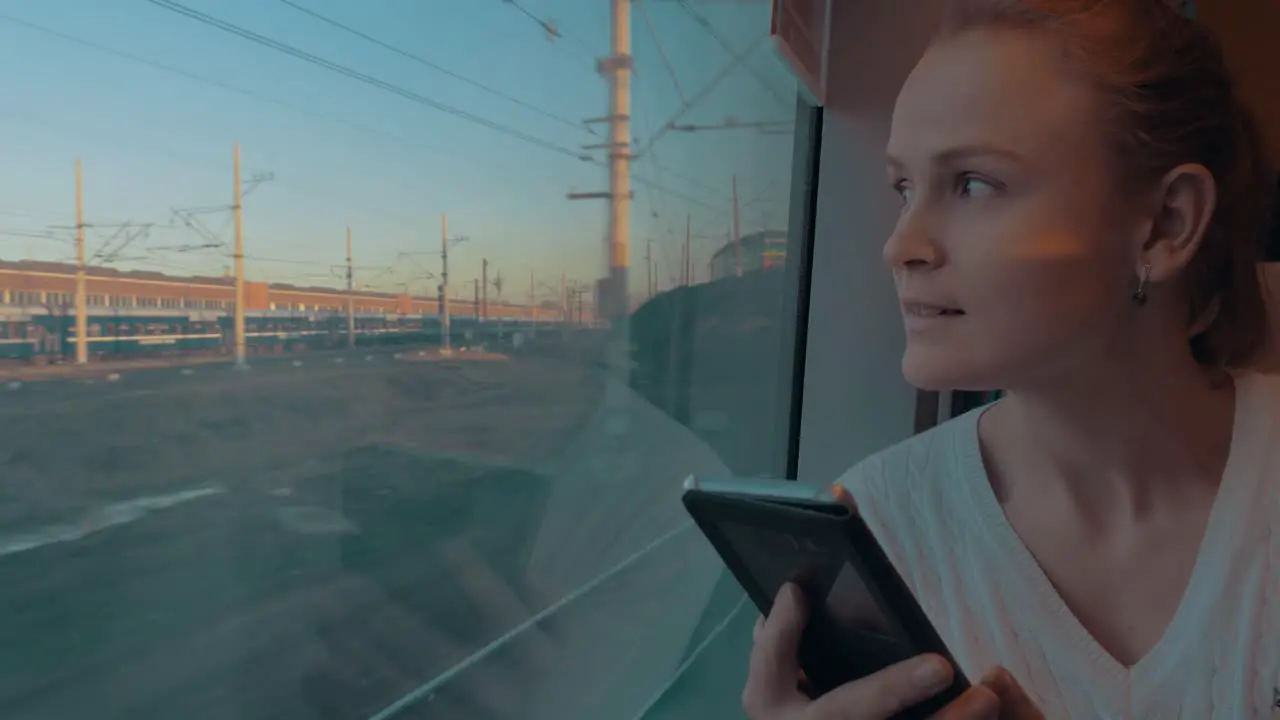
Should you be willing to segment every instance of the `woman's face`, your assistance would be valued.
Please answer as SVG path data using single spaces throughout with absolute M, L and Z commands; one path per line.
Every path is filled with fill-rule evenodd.
M 907 334 L 903 370 L 908 382 L 925 389 L 1009 389 L 1055 375 L 1083 360 L 1097 361 L 1123 342 L 1134 306 L 1127 300 L 1137 285 L 1135 266 L 1143 219 L 1125 210 L 1115 184 L 1098 101 L 1088 83 L 1076 77 L 1052 42 L 1035 34 L 1003 30 L 967 32 L 933 45 L 914 70 L 898 97 L 888 148 L 889 179 L 902 198 L 901 216 L 884 249 L 902 305 Z

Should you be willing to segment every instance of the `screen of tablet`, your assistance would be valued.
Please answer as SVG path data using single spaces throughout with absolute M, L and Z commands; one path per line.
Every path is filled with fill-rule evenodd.
M 839 644 L 864 654 L 908 657 L 912 653 L 894 619 L 882 612 L 864 580 L 846 557 L 846 546 L 825 544 L 822 540 L 729 521 L 717 523 L 725 539 L 740 558 L 755 582 L 767 593 L 774 594 L 789 580 L 805 590 L 812 606 L 820 609 L 832 629 L 841 635 Z

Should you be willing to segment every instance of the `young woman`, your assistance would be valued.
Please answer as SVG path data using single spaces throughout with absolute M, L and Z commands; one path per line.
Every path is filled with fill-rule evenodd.
M 1232 89 L 1217 42 L 1167 0 L 955 0 L 940 35 L 903 86 L 894 114 L 888 149 L 889 181 L 902 198 L 901 218 L 883 253 L 897 285 L 908 336 L 902 367 L 907 379 L 918 388 L 1006 389 L 1006 397 L 867 459 L 844 478 L 864 516 L 969 677 L 984 680 L 943 713 L 949 718 L 1043 715 L 1053 718 L 1280 718 L 1280 383 L 1249 371 L 1266 340 L 1267 317 L 1257 271 L 1272 180 L 1251 123 Z M 887 717 L 948 685 L 951 669 L 939 657 L 920 657 L 811 701 L 797 689 L 796 641 L 805 620 L 797 591 L 789 586 L 758 632 L 743 704 L 754 720 Z

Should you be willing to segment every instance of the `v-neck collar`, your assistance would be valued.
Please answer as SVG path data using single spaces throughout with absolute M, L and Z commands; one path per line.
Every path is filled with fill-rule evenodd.
M 956 452 L 968 499 L 983 531 L 1015 572 L 1012 581 L 1024 583 L 1039 607 L 1014 609 L 1018 614 L 1041 613 L 1040 619 L 1029 627 L 1057 635 L 1058 647 L 1073 648 L 1080 654 L 1070 660 L 1071 673 L 1080 681 L 1093 683 L 1115 702 L 1116 711 L 1126 715 L 1136 702 L 1140 705 L 1175 670 L 1179 660 L 1194 654 L 1197 641 L 1211 631 L 1215 593 L 1228 592 L 1232 553 L 1244 529 L 1239 510 L 1249 508 L 1261 472 L 1248 450 L 1262 447 L 1270 427 L 1260 419 L 1257 393 L 1248 391 L 1252 378 L 1243 374 L 1235 378 L 1235 404 L 1231 444 L 1223 474 L 1197 554 L 1191 577 L 1171 621 L 1156 644 L 1135 665 L 1126 667 L 1102 647 L 1068 607 L 1011 524 L 994 493 L 982 458 L 978 428 L 981 415 L 993 405 L 972 410 L 961 420 L 970 426 L 957 434 Z

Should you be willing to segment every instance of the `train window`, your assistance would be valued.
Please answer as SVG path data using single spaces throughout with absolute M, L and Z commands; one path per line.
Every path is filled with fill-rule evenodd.
M 417 4 L 307 0 L 249 3 L 138 3 L 21 3 L 0 20 L 0 61 L 25 70 L 6 79 L 5 171 L 4 224 L 26 235 L 0 237 L 4 273 L 17 266 L 18 304 L 66 306 L 18 330 L 53 335 L 37 358 L 17 359 L 23 417 L 0 435 L 0 638 L 22 649 L 22 662 L 0 660 L 0 717 L 175 715 L 246 718 L 721 717 L 698 706 L 717 684 L 687 691 L 707 664 L 728 666 L 753 613 L 679 506 L 678 485 L 688 474 L 792 475 L 795 343 L 812 221 L 811 187 L 819 117 L 770 43 L 768 2 L 455 2 L 446 15 Z M 92 344 L 66 341 L 75 322 L 76 226 L 82 227 L 91 298 L 85 312 Z M 45 376 L 94 381 L 42 384 Z

